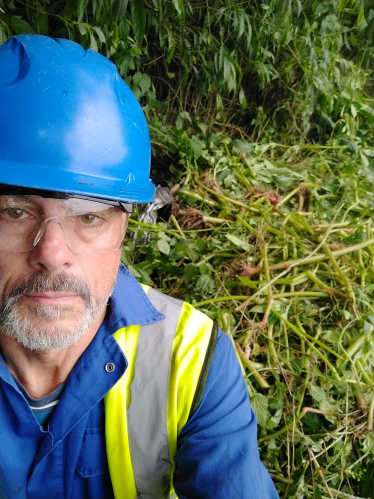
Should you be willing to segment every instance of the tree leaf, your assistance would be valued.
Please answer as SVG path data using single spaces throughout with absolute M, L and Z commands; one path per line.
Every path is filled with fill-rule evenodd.
M 173 4 L 179 16 L 183 13 L 184 9 L 183 0 L 173 0 Z
M 139 44 L 143 39 L 145 34 L 146 14 L 145 8 L 144 4 L 142 0 L 136 0 L 131 2 L 131 16 L 134 34 L 136 40 Z
M 115 14 L 114 18 L 117 23 L 120 23 L 124 17 L 125 16 L 128 4 L 128 0 L 116 0 L 115 5 Z
M 17 16 L 11 16 L 10 21 L 11 27 L 17 35 L 26 34 L 34 34 L 35 32 L 33 28 L 26 22 L 24 20 Z
M 106 43 L 106 39 L 104 34 L 100 28 L 96 27 L 93 26 L 92 28 L 97 34 L 99 39 L 102 43 Z
M 77 12 L 78 22 L 82 21 L 83 16 L 85 11 L 86 1 L 84 0 L 78 0 L 77 4 Z
M 86 28 L 84 24 L 85 23 L 83 23 L 79 21 L 78 22 L 78 28 L 81 35 L 84 36 L 86 33 Z
M 97 43 L 95 38 L 92 33 L 90 36 L 90 49 L 96 52 L 98 52 L 98 48 Z
M 43 13 L 38 12 L 36 17 L 35 24 L 35 30 L 37 34 L 46 35 L 48 35 L 48 15 Z

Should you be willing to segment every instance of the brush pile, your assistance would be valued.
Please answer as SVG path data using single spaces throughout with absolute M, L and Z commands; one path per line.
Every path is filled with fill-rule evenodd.
M 169 222 L 159 222 L 156 227 L 131 225 L 130 232 L 137 230 L 140 241 L 143 229 L 153 234 L 150 244 L 140 248 L 134 261 L 134 241 L 129 241 L 123 250 L 124 260 L 137 278 L 176 297 L 187 300 L 213 318 L 224 331 L 232 337 L 259 423 L 259 442 L 262 458 L 281 493 L 288 497 L 336 498 L 372 497 L 374 450 L 373 420 L 374 402 L 374 244 L 372 172 L 369 167 L 370 149 L 358 156 L 341 146 L 320 147 L 310 146 L 285 148 L 277 144 L 255 144 L 217 139 L 205 155 L 209 168 L 204 171 L 192 163 L 186 170 L 186 183 L 178 193 Z

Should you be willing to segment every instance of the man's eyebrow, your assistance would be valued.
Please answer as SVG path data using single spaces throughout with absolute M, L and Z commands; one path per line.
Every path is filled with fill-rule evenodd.
M 35 202 L 32 198 L 31 200 L 31 196 L 26 194 L 4 194 L 3 197 L 20 198 L 27 201 L 31 202 Z

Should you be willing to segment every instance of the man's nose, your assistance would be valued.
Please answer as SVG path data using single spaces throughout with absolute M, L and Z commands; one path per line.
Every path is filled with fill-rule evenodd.
M 52 217 L 44 221 L 38 233 L 34 242 L 34 247 L 30 253 L 30 261 L 31 265 L 39 270 L 42 268 L 50 272 L 71 266 L 75 260 L 75 256 L 72 252 L 69 246 L 69 237 L 60 220 L 56 217 Z

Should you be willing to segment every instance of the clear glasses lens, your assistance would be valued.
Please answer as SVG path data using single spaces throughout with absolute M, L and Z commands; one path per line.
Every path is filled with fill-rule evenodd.
M 124 214 L 120 207 L 114 207 L 100 202 L 71 198 L 65 200 L 43 199 L 37 196 L 0 195 L 0 250 L 20 252 L 29 252 L 40 240 L 50 224 L 55 223 L 59 225 L 66 242 L 73 253 L 83 254 L 102 253 L 118 250 L 121 245 L 124 228 Z

